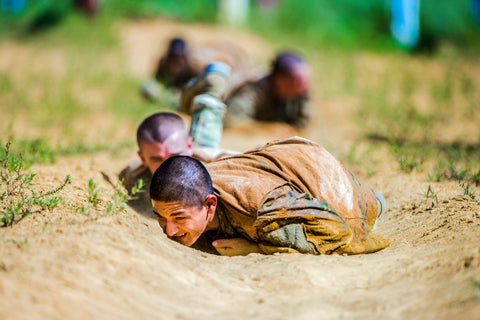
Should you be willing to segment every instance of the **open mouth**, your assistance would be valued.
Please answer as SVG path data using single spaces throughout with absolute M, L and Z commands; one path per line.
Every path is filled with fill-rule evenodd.
M 172 238 L 176 241 L 180 241 L 186 237 L 187 235 L 186 231 L 185 233 L 174 235 Z

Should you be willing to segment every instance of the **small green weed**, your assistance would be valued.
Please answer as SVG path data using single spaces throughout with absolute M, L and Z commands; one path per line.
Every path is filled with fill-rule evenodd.
M 438 205 L 438 195 L 429 184 L 427 191 L 424 191 L 423 193 L 426 198 L 433 198 Z
M 444 180 L 444 175 L 438 172 L 433 172 L 435 173 L 428 174 L 426 178 L 426 180 L 430 182 L 430 181 L 435 182 L 440 182 Z
M 62 198 L 54 195 L 63 189 L 71 180 L 70 175 L 67 175 L 64 181 L 57 188 L 50 190 L 37 192 L 32 187 L 32 183 L 37 175 L 36 173 L 25 173 L 24 170 L 25 165 L 22 156 L 17 156 L 10 152 L 11 142 L 7 142 L 5 146 L 0 149 L 0 222 L 2 227 L 11 226 L 17 223 L 33 212 L 40 211 L 58 206 Z
M 479 170 L 475 172 L 471 172 L 470 176 L 470 180 L 478 186 L 480 183 L 480 170 Z
M 115 185 L 112 184 L 114 188 L 114 192 L 111 196 L 111 199 L 106 206 L 104 213 L 109 214 L 113 214 L 123 210 L 126 208 L 126 203 L 130 200 L 136 199 L 136 194 L 143 192 L 144 184 L 142 179 L 139 179 L 132 188 L 130 195 L 128 193 L 125 189 L 122 182 L 118 181 Z M 103 188 L 99 187 L 94 178 L 90 178 L 87 184 L 87 198 L 85 204 L 76 210 L 87 215 L 91 214 L 93 210 L 98 210 L 101 203 L 102 202 L 101 197 L 104 192 Z
M 145 192 L 144 187 L 145 187 L 143 179 L 138 179 L 134 185 L 131 190 L 131 194 L 130 199 L 131 200 L 137 199 L 136 195 L 139 193 L 141 193 Z
M 118 181 L 114 186 L 115 191 L 112 197 L 112 201 L 108 204 L 106 209 L 106 213 L 111 214 L 124 210 L 126 207 L 126 203 L 130 200 L 136 199 L 136 195 L 145 191 L 143 190 L 144 186 L 143 180 L 139 179 L 132 188 L 129 196 L 128 192 L 125 189 L 122 182 Z
M 87 198 L 89 203 L 96 209 L 98 206 L 100 202 L 100 198 L 99 197 L 100 193 L 103 189 L 97 185 L 96 181 L 92 178 L 90 178 L 87 185 L 87 191 L 88 193 Z
M 417 147 L 410 147 L 406 146 L 403 142 L 397 142 L 391 139 L 386 139 L 390 153 L 392 153 L 396 158 L 398 162 L 400 170 L 408 173 L 415 169 L 418 173 L 423 171 L 422 165 L 424 161 L 424 156 L 421 149 Z
M 86 195 L 87 200 L 85 204 L 76 210 L 84 214 L 90 215 L 92 211 L 92 209 L 97 209 L 99 205 L 101 202 L 100 195 L 103 190 L 102 188 L 98 186 L 97 182 L 92 178 L 90 178 L 87 184 L 87 197 Z
M 477 300 L 480 300 L 480 281 L 478 281 L 474 279 L 472 279 L 472 284 L 474 288 L 474 294 Z
M 418 170 L 422 170 L 419 168 L 420 162 L 412 157 L 410 157 L 406 155 L 402 155 L 397 158 L 401 170 L 408 173 L 409 172 L 416 168 Z
M 434 172 L 427 175 L 427 181 L 434 181 L 439 182 L 445 180 L 457 180 L 460 184 L 465 183 L 472 183 L 476 185 L 480 185 L 480 170 L 477 171 L 473 170 L 468 166 L 460 167 L 456 167 L 452 165 L 447 166 L 449 167 L 443 168 L 437 168 Z
M 446 175 L 447 179 L 462 181 L 466 179 L 468 171 L 468 167 L 457 169 L 453 166 L 449 166 L 448 168 L 448 172 Z
M 27 245 L 28 243 L 28 238 L 25 238 L 24 240 L 18 241 L 14 239 L 5 239 L 5 243 L 9 243 L 18 246 L 16 247 L 21 247 Z
M 367 167 L 366 172 L 367 177 L 371 177 L 377 174 L 377 169 L 373 168 L 368 168 Z
M 475 199 L 476 196 L 474 191 L 471 186 L 470 183 L 460 182 L 459 181 L 459 185 L 461 189 L 463 195 L 469 196 L 471 199 Z

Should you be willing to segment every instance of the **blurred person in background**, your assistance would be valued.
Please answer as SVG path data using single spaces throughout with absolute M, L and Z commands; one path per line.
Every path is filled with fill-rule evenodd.
M 229 66 L 230 70 L 228 81 L 228 87 L 231 88 L 245 79 L 244 75 L 252 69 L 252 65 L 249 57 L 241 48 L 234 44 L 227 41 L 216 41 L 204 45 L 191 47 L 187 43 L 182 37 L 171 38 L 167 49 L 160 59 L 154 73 L 154 78 L 145 82 L 142 87 L 142 95 L 146 98 L 154 102 L 161 102 L 161 95 L 164 94 L 163 88 L 171 89 L 173 95 L 176 102 L 174 107 L 178 108 L 178 99 L 180 93 L 190 81 L 204 72 L 205 68 L 213 62 L 220 62 Z
M 306 126 L 310 117 L 309 94 L 309 90 L 311 69 L 307 63 L 297 54 L 290 52 L 281 52 L 276 56 L 271 65 L 271 69 L 269 73 L 253 80 L 248 80 L 241 84 L 227 97 L 225 102 L 227 106 L 226 125 L 233 125 L 238 122 L 248 119 L 253 119 L 261 121 L 272 121 L 285 122 L 298 128 Z
M 199 74 L 200 72 L 199 66 L 194 65 L 191 60 L 188 46 L 182 38 L 173 38 L 170 42 L 166 52 L 160 59 L 155 72 L 155 79 L 166 86 L 178 89 L 182 89 L 185 84 L 191 79 Z
M 92 16 L 96 14 L 98 12 L 100 4 L 100 0 L 75 0 L 74 5 L 79 9 L 86 15 L 88 16 Z
M 144 82 L 141 89 L 141 93 L 143 97 L 152 102 L 163 103 L 162 98 L 171 100 L 168 104 L 176 105 L 178 100 L 178 94 L 185 84 L 201 72 L 201 65 L 192 61 L 190 51 L 184 39 L 178 37 L 171 39 L 165 52 L 159 60 L 154 73 L 154 77 Z M 164 88 L 172 89 L 166 93 Z

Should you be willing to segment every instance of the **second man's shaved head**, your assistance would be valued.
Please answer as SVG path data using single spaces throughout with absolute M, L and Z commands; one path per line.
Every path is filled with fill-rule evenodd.
M 162 112 L 151 115 L 142 122 L 138 128 L 137 133 L 137 142 L 139 150 L 138 153 L 144 165 L 148 167 L 152 174 L 153 174 L 160 164 L 169 157 L 173 155 L 192 155 L 193 151 L 192 146 L 192 139 L 189 135 L 188 130 L 182 118 L 176 114 L 167 112 Z
M 160 112 L 162 113 L 157 113 L 150 116 L 143 121 L 138 128 L 137 133 L 137 143 L 140 149 L 143 142 L 158 142 L 163 143 L 174 133 L 181 136 L 188 137 L 188 130 L 182 118 L 176 114 L 167 112 Z

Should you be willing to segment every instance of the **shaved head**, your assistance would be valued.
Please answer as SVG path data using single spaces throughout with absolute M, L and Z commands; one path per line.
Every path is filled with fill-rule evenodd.
M 168 53 L 170 55 L 176 55 L 178 56 L 187 54 L 187 45 L 185 41 L 181 38 L 174 38 L 169 42 Z
M 272 73 L 275 74 L 288 75 L 296 70 L 305 63 L 301 57 L 294 53 L 290 52 L 282 52 L 277 55 L 272 63 Z
M 145 166 L 149 168 L 152 175 L 161 163 L 171 156 L 176 155 L 186 155 L 191 156 L 193 153 L 193 141 L 189 134 L 186 126 L 182 118 L 174 113 L 163 112 L 157 113 L 145 119 L 140 125 L 137 131 L 137 142 L 139 149 L 138 154 Z
M 172 156 L 162 163 L 155 172 L 152 178 L 150 189 L 150 196 L 152 200 L 168 203 L 173 202 L 178 202 L 186 205 L 184 206 L 201 208 L 208 195 L 214 193 L 213 188 L 212 181 L 208 172 L 204 165 L 197 159 L 187 156 Z
M 182 118 L 176 114 L 165 112 L 157 113 L 150 116 L 143 121 L 138 128 L 137 133 L 137 143 L 139 148 L 142 149 L 142 144 L 146 142 L 149 143 L 163 143 L 170 139 L 176 139 L 178 138 L 187 140 L 189 136 L 187 128 Z
M 278 54 L 272 64 L 272 70 L 271 74 L 276 95 L 281 99 L 304 99 L 308 94 L 311 70 L 307 63 L 302 60 L 298 55 L 288 52 L 285 52 Z

